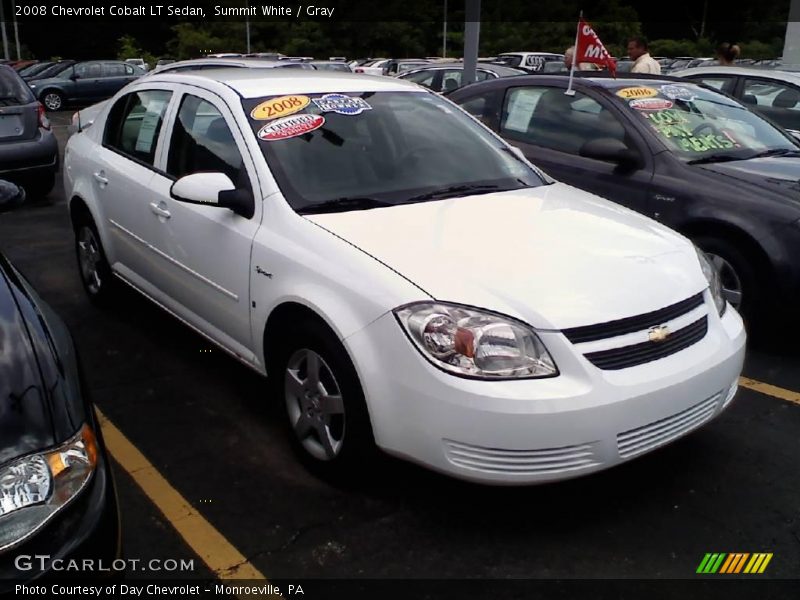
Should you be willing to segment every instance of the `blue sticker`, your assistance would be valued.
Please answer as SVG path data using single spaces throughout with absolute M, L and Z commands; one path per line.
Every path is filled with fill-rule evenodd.
M 323 112 L 332 112 L 344 115 L 356 115 L 360 114 L 366 110 L 371 110 L 372 108 L 365 100 L 344 95 L 344 94 L 333 93 L 323 95 L 321 98 L 313 99 L 313 103 Z
M 693 102 L 696 98 L 696 94 L 688 88 L 678 85 L 664 85 L 659 89 L 663 95 L 673 100 L 679 100 L 687 102 Z

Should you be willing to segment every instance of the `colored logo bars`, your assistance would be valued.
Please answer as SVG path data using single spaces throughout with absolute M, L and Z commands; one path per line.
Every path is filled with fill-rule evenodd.
M 699 574 L 759 574 L 764 573 L 773 556 L 773 553 L 706 553 L 696 571 Z

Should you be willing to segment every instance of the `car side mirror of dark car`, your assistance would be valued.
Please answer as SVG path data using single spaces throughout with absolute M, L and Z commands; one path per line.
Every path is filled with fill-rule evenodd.
M 205 172 L 189 174 L 175 181 L 171 187 L 170 194 L 172 198 L 181 202 L 226 208 L 245 218 L 251 218 L 255 211 L 255 204 L 252 192 L 248 189 L 236 189 L 235 185 L 226 174 L 218 172 Z
M 69 78 L 70 80 L 75 81 L 79 79 L 80 79 L 80 75 L 74 73 L 69 76 Z
M 13 183 L 4 180 L 0 180 L 0 213 L 5 212 L 9 212 L 24 203 L 26 195 L 24 189 Z
M 639 153 L 631 149 L 623 142 L 614 138 L 598 138 L 587 142 L 583 144 L 579 151 L 580 156 L 617 164 L 621 167 L 628 169 L 636 168 L 640 166 L 640 157 Z

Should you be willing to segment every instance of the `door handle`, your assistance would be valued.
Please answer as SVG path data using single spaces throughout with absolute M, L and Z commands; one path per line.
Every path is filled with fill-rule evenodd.
M 151 202 L 150 207 L 152 212 L 160 217 L 167 219 L 171 217 L 171 213 L 167 209 L 163 208 L 156 202 Z
M 103 185 L 108 185 L 109 181 L 104 174 L 104 171 L 103 171 L 92 173 L 96 181 Z

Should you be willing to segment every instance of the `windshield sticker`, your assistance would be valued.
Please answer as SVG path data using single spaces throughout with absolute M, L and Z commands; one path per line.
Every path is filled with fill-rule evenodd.
M 661 98 L 644 98 L 640 99 L 634 99 L 629 101 L 629 106 L 637 110 L 650 111 L 660 111 L 672 108 L 673 106 L 673 102 L 669 100 Z
M 647 98 L 656 96 L 659 92 L 655 89 L 646 87 L 630 87 L 626 88 L 623 88 L 617 91 L 616 95 L 625 99 Z
M 680 100 L 686 102 L 693 102 L 696 98 L 696 94 L 691 90 L 685 87 L 678 85 L 665 85 L 660 88 L 663 95 L 673 100 Z
M 251 112 L 251 118 L 258 120 L 267 120 L 287 116 L 297 112 L 309 105 L 310 101 L 309 97 L 302 95 L 290 95 L 276 98 L 263 102 L 254 108 Z
M 313 131 L 321 127 L 325 123 L 325 119 L 322 115 L 300 114 L 281 118 L 270 123 L 261 128 L 257 134 L 259 138 L 264 141 L 273 141 L 286 139 L 296 137 Z
M 358 115 L 367 110 L 373 109 L 363 98 L 352 97 L 342 94 L 333 93 L 323 95 L 321 98 L 313 99 L 313 103 L 323 112 L 332 112 L 344 115 Z
M 683 111 L 675 109 L 667 109 L 656 112 L 639 113 L 646 118 L 652 127 L 659 135 L 672 143 L 685 152 L 700 153 L 712 150 L 724 150 L 741 146 L 727 131 L 717 133 L 713 124 L 709 122 L 692 127 L 689 120 L 683 115 Z

